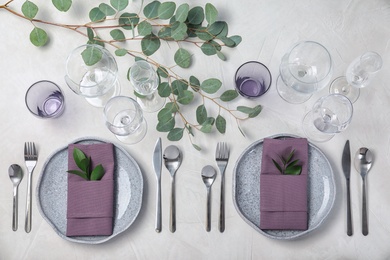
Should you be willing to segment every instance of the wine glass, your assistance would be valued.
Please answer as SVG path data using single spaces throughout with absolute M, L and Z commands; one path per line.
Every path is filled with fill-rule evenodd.
M 135 64 L 129 69 L 128 77 L 132 84 L 135 91 L 141 96 L 137 96 L 137 101 L 145 112 L 153 112 L 157 111 L 165 104 L 165 100 L 156 93 L 159 83 L 159 78 L 156 72 L 151 65 L 147 62 L 143 60 L 135 61 Z
M 326 48 L 322 45 L 313 41 L 302 41 L 294 45 L 289 52 L 284 55 L 279 68 L 280 74 L 277 80 L 277 90 L 280 96 L 287 102 L 297 104 L 305 102 L 311 97 L 313 93 L 319 91 L 327 85 L 331 79 L 333 66 L 331 56 Z
M 353 107 L 351 102 L 348 98 L 343 95 L 339 94 L 330 94 L 320 98 L 314 105 L 311 111 L 307 113 L 303 120 L 303 129 L 306 135 L 310 140 L 318 142 L 324 142 L 330 140 L 335 134 L 345 130 L 348 126 L 352 119 L 353 111 Z
M 119 95 L 120 90 L 120 86 L 117 79 L 118 69 L 117 64 L 114 58 L 108 51 L 108 50 L 98 45 L 92 44 L 87 44 L 78 47 L 71 52 L 66 61 L 66 73 L 65 80 L 70 89 L 77 94 L 83 96 L 91 105 L 102 108 L 111 97 Z
M 375 52 L 367 52 L 356 58 L 348 67 L 346 74 L 347 75 L 336 78 L 331 84 L 330 89 L 330 93 L 338 93 L 347 96 L 353 104 L 357 100 L 360 94 L 360 89 L 369 85 L 373 77 L 373 75 L 381 69 L 383 64 L 381 56 Z
M 147 130 L 147 124 L 143 116 L 143 112 L 141 108 L 137 102 L 133 99 L 129 97 L 121 96 L 117 96 L 110 99 L 106 104 L 103 111 L 106 126 L 112 133 L 116 135 L 117 139 L 126 144 L 133 144 L 137 143 L 143 139 L 146 134 Z

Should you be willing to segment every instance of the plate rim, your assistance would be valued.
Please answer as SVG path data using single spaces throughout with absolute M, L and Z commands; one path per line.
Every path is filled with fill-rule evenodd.
M 114 146 L 116 148 L 123 152 L 127 159 L 131 160 L 137 170 L 141 184 L 140 187 L 140 202 L 135 215 L 123 229 L 117 233 L 109 236 L 100 236 L 103 238 L 100 240 L 89 241 L 85 240 L 80 240 L 72 237 L 68 237 L 60 231 L 50 219 L 46 215 L 43 210 L 40 200 L 40 188 L 42 181 L 43 173 L 52 157 L 68 147 L 68 144 L 60 147 L 48 155 L 41 169 L 35 190 L 35 197 L 37 202 L 38 210 L 43 219 L 49 224 L 60 237 L 68 241 L 74 242 L 82 244 L 100 244 L 106 242 L 111 239 L 117 236 L 127 230 L 134 222 L 138 216 L 142 207 L 143 196 L 144 188 L 144 181 L 141 169 L 140 169 L 139 165 L 131 155 L 122 147 L 111 141 L 107 140 L 103 138 L 91 136 L 78 138 L 68 143 L 79 143 L 85 141 L 95 141 L 108 143 L 112 143 Z
M 233 189 L 232 193 L 234 206 L 235 206 L 236 210 L 243 220 L 258 232 L 266 237 L 278 240 L 290 240 L 298 238 L 304 236 L 318 228 L 325 220 L 333 209 L 337 191 L 336 186 L 333 168 L 329 160 L 319 147 L 312 143 L 308 140 L 309 145 L 315 148 L 326 160 L 326 162 L 331 170 L 330 177 L 331 175 L 330 182 L 334 189 L 334 193 L 332 197 L 330 197 L 330 209 L 326 212 L 321 220 L 314 226 L 309 229 L 303 231 L 294 235 L 288 237 L 284 237 L 274 236 L 269 234 L 265 232 L 256 225 L 245 216 L 244 215 L 237 203 L 236 196 L 236 180 L 238 164 L 241 160 L 245 153 L 246 154 L 249 149 L 263 142 L 267 138 L 289 137 L 296 138 L 303 138 L 297 135 L 285 133 L 280 133 L 282 134 L 277 134 L 266 137 L 253 142 L 245 148 L 236 161 L 233 171 Z

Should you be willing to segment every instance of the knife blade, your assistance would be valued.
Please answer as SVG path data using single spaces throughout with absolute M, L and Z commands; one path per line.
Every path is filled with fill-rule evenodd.
M 345 144 L 342 156 L 342 168 L 346 179 L 347 193 L 347 232 L 348 236 L 352 236 L 353 232 L 352 227 L 351 206 L 350 193 L 350 179 L 351 163 L 350 144 L 348 139 Z
M 161 138 L 158 138 L 155 147 L 153 154 L 153 165 L 156 176 L 157 185 L 156 198 L 156 218 L 155 229 L 157 233 L 161 232 L 161 221 L 162 223 L 161 216 L 161 180 L 162 160 L 162 147 Z

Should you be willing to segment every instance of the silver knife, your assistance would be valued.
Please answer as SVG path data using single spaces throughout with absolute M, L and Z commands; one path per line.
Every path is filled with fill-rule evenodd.
M 162 147 L 161 138 L 158 138 L 157 142 L 156 143 L 153 155 L 153 165 L 156 175 L 157 184 L 156 201 L 156 218 L 155 229 L 157 233 L 161 232 L 161 222 L 162 224 L 161 217 L 161 180 L 162 160 Z
M 353 232 L 352 227 L 351 210 L 350 189 L 350 178 L 351 164 L 351 160 L 350 147 L 349 140 L 347 140 L 345 144 L 342 156 L 342 168 L 346 179 L 347 193 L 347 232 L 348 236 L 352 236 Z

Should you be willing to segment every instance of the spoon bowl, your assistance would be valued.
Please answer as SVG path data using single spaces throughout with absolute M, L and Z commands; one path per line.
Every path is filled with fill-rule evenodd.
M 210 193 L 210 189 L 215 180 L 216 176 L 216 170 L 210 165 L 204 166 L 201 172 L 202 179 L 206 187 L 207 191 L 207 200 L 206 219 L 206 231 L 210 232 L 211 228 L 211 204 Z
M 356 170 L 359 172 L 362 178 L 362 183 L 363 181 L 362 188 L 363 197 L 362 206 L 362 234 L 366 236 L 367 234 L 368 236 L 368 227 L 367 206 L 366 185 L 365 183 L 366 177 L 373 164 L 373 155 L 371 151 L 367 148 L 363 147 L 357 151 L 354 162 Z
M 18 165 L 16 164 L 12 164 L 9 168 L 8 170 L 9 176 L 13 184 L 13 212 L 12 227 L 13 231 L 16 231 L 18 227 L 18 187 L 23 178 L 23 173 L 22 168 Z
M 175 192 L 175 175 L 182 162 L 182 154 L 178 147 L 177 147 L 173 145 L 169 145 L 164 151 L 163 157 L 165 166 L 168 170 L 171 176 L 171 192 L 170 213 L 170 230 L 172 233 L 175 232 L 176 228 L 176 213 Z

